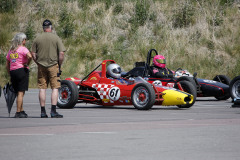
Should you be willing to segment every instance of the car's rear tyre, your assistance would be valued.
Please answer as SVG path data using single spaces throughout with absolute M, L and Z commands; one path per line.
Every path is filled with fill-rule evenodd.
M 151 108 L 155 102 L 155 92 L 153 88 L 150 84 L 146 83 L 138 83 L 133 89 L 131 95 L 132 102 L 135 108 L 139 110 L 147 110 Z
M 195 81 L 192 77 L 182 76 L 181 78 L 180 76 L 177 80 L 177 82 L 184 81 L 189 81 L 196 89 L 197 91 L 197 85 Z
M 78 100 L 79 94 L 78 89 L 75 83 L 71 81 L 66 80 L 62 80 L 61 83 L 61 87 L 59 89 L 57 105 L 60 108 L 70 109 L 73 108 L 75 106 Z
M 230 85 L 231 80 L 228 76 L 224 75 L 217 75 L 212 79 L 215 81 L 220 82 L 227 85 Z M 228 93 L 227 93 L 222 96 L 215 96 L 216 99 L 221 100 L 226 100 L 230 98 L 230 94 Z
M 212 79 L 215 81 L 223 83 L 227 85 L 229 85 L 231 81 L 231 80 L 228 76 L 224 75 L 217 75 Z
M 236 99 L 240 99 L 240 76 L 238 76 L 234 78 L 230 83 L 229 88 L 231 97 L 233 100 Z
M 193 95 L 194 97 L 193 102 L 191 104 L 179 105 L 177 106 L 180 108 L 189 108 L 195 103 L 197 95 L 197 91 L 196 89 L 191 82 L 187 81 L 181 81 L 179 82 L 184 92 L 186 92 Z M 177 85 L 176 87 L 178 89 L 179 89 Z

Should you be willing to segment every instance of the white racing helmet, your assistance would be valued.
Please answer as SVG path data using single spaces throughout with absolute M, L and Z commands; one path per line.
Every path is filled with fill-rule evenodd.
M 107 68 L 107 74 L 113 78 L 117 78 L 116 79 L 121 77 L 121 68 L 118 64 L 112 63 L 113 64 L 109 64 Z

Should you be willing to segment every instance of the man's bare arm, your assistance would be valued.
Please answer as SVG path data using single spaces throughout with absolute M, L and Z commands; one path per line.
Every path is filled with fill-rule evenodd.
M 32 57 L 34 62 L 37 63 L 36 60 L 37 60 L 36 55 L 36 53 L 35 52 L 31 52 Z
M 61 66 L 63 62 L 64 58 L 64 52 L 59 52 L 59 65 Z

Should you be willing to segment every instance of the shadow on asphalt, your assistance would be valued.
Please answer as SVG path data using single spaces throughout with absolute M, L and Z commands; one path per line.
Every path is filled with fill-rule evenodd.
M 210 99 L 196 99 L 196 101 L 202 102 L 206 101 L 204 102 L 210 102 L 208 101 L 215 102 L 221 102 L 232 103 L 232 101 L 224 100 Z
M 190 108 L 180 108 L 173 106 L 168 107 L 164 106 L 159 106 L 156 108 L 155 106 L 152 108 L 148 110 L 139 110 L 135 109 L 132 105 L 132 107 L 118 106 L 76 106 L 72 109 L 120 109 L 129 110 L 144 111 L 159 110 L 185 110 Z M 159 108 L 160 107 L 162 108 Z
M 8 118 L 19 119 L 28 119 L 26 118 L 15 118 L 14 116 L 8 117 L 9 116 L 3 117 L 5 116 L 0 116 L 0 119 Z M 30 116 L 27 118 L 42 118 L 39 116 Z M 50 118 L 51 118 L 51 117 L 50 116 Z M 43 117 L 43 119 L 44 119 L 44 118 Z

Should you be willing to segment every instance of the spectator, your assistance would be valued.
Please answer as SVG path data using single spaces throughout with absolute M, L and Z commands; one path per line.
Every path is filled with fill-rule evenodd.
M 49 82 L 52 90 L 51 99 L 51 110 L 50 114 L 52 118 L 61 118 L 64 116 L 56 112 L 56 108 L 58 96 L 58 88 L 60 88 L 60 79 L 57 75 L 59 74 L 59 67 L 62 63 L 64 59 L 64 56 L 65 48 L 61 40 L 57 35 L 52 33 L 52 29 L 53 30 L 51 21 L 47 20 L 44 20 L 43 25 L 43 33 L 36 37 L 33 43 L 32 48 L 32 52 L 33 60 L 37 63 L 38 67 L 38 80 L 39 94 L 39 98 L 41 109 L 41 118 L 48 118 L 48 114 L 47 116 L 45 108 L 46 94 L 46 90 L 48 87 Z
M 12 45 L 6 57 L 7 61 L 6 62 L 6 68 L 11 78 L 11 82 L 15 91 L 16 93 L 17 91 L 17 110 L 15 116 L 15 118 L 27 118 L 28 116 L 23 109 L 23 98 L 25 93 L 28 89 L 29 81 L 29 69 L 28 65 L 29 65 L 32 58 L 32 57 L 29 51 L 25 46 L 26 40 L 26 35 L 23 33 L 17 33 L 12 40 Z

